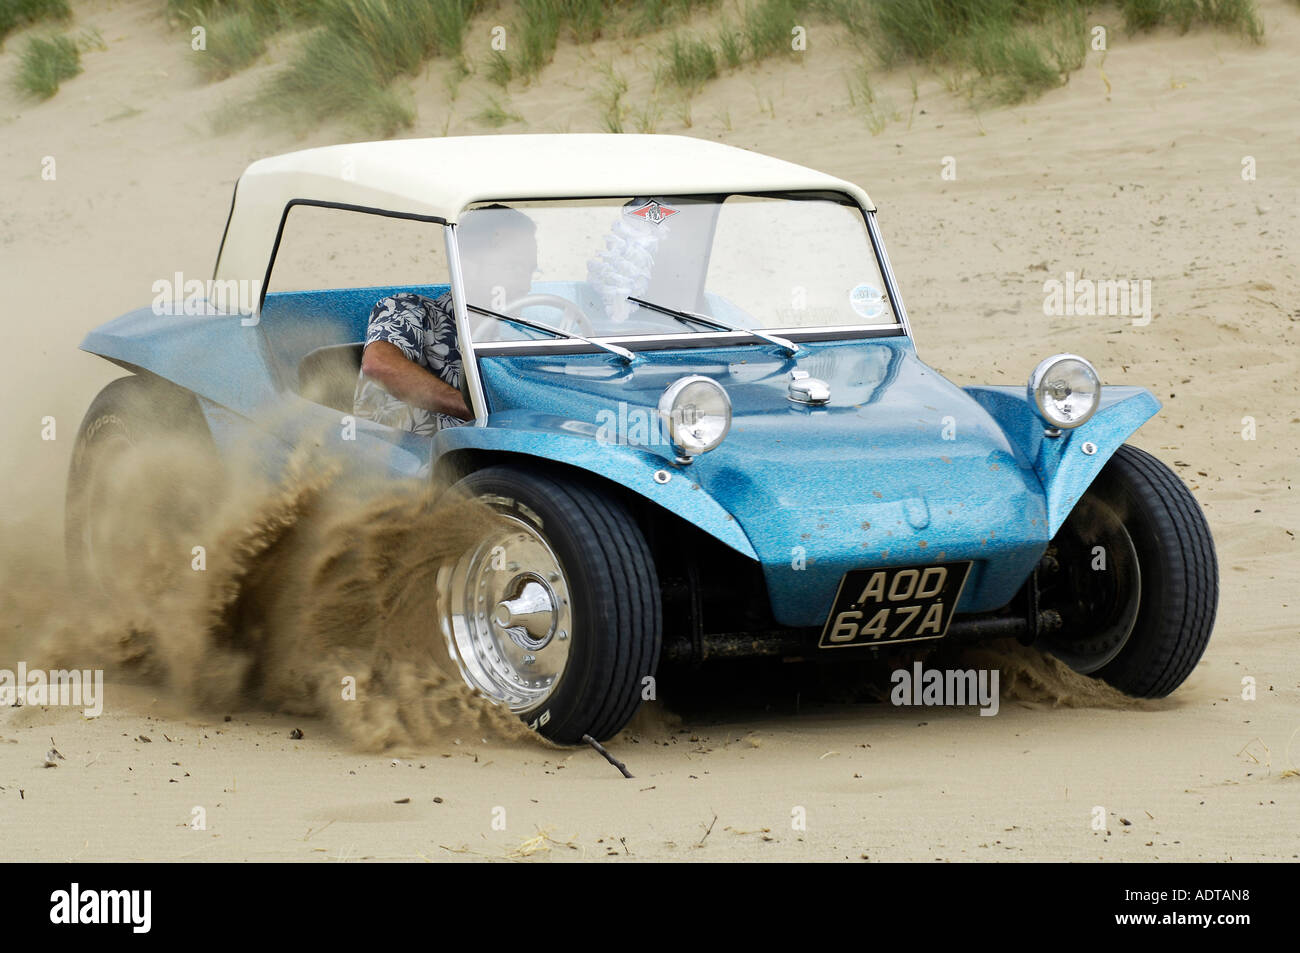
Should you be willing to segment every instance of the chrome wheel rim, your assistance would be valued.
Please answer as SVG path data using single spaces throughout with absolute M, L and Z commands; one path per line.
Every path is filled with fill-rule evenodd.
M 568 662 L 572 621 L 569 586 L 562 566 L 547 542 L 533 526 L 516 516 L 501 514 L 499 526 L 451 565 L 441 568 L 438 578 L 441 625 L 449 650 L 468 685 L 514 712 L 528 711 L 551 697 L 562 678 Z

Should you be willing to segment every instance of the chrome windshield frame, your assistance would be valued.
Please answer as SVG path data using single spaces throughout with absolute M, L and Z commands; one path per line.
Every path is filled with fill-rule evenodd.
M 876 210 L 862 209 L 871 241 L 876 253 L 881 272 L 896 316 L 904 331 L 905 336 L 912 340 L 913 336 L 906 308 L 898 289 L 896 279 L 876 217 Z
M 447 223 L 445 230 L 446 249 L 454 315 L 461 358 L 461 371 L 469 398 L 469 408 L 473 415 L 473 426 L 486 426 L 488 415 L 486 399 L 480 374 L 471 330 L 455 223 Z

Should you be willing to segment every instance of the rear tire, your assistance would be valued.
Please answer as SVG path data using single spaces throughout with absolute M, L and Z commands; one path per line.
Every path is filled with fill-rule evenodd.
M 114 552 L 130 551 L 131 542 L 122 537 L 147 527 L 120 526 L 105 539 L 104 517 L 126 497 L 145 498 L 174 518 L 178 506 L 191 510 L 181 522 L 198 520 L 197 507 L 213 501 L 201 489 L 190 486 L 180 487 L 168 472 L 151 471 L 147 485 L 123 486 L 111 481 L 113 466 L 127 454 L 150 444 L 166 442 L 178 455 L 197 452 L 205 456 L 196 469 L 216 473 L 215 453 L 206 421 L 193 394 L 160 379 L 134 375 L 115 380 L 102 389 L 87 410 L 77 434 L 68 477 L 65 504 L 65 552 L 70 577 L 75 584 L 112 595 L 113 589 L 111 574 Z
M 660 586 L 647 542 L 625 506 L 606 492 L 569 478 L 505 464 L 476 471 L 457 483 L 453 490 L 484 502 L 502 516 L 506 531 L 499 544 L 501 560 L 490 561 L 498 539 L 486 539 L 439 574 L 439 619 L 451 653 L 470 687 L 509 707 L 532 728 L 559 744 L 577 744 L 585 733 L 604 741 L 622 729 L 640 707 L 645 678 L 655 675 L 661 646 Z M 487 593 L 484 613 L 475 602 L 475 592 Z M 524 587 L 531 589 L 532 602 L 525 599 Z
M 1218 566 L 1210 530 L 1199 503 L 1176 474 L 1152 455 L 1126 444 L 1113 455 L 1052 543 L 1065 581 L 1052 592 L 1066 620 L 1066 627 L 1045 640 L 1065 661 L 1135 697 L 1164 697 L 1176 689 L 1191 673 L 1205 651 L 1214 623 L 1218 600 Z M 1129 619 L 1110 642 L 1097 648 L 1096 667 L 1080 663 L 1100 626 L 1118 619 Z M 1100 547 L 1117 578 L 1105 580 L 1100 588 L 1091 585 L 1090 578 L 1101 580 L 1094 562 Z M 1082 593 L 1091 588 L 1108 596 L 1090 601 Z M 1128 612 L 1116 611 L 1116 594 L 1122 594 Z M 1136 555 L 1136 570 L 1132 569 L 1125 552 Z

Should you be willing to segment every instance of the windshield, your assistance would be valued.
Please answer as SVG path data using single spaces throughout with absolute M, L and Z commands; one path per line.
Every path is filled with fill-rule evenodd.
M 897 324 L 861 210 L 847 199 L 815 193 L 780 196 L 653 196 L 480 205 L 467 210 L 456 230 L 474 343 L 549 339 L 539 325 L 586 337 L 647 338 L 716 334 L 731 327 L 797 333 L 825 329 L 889 328 Z

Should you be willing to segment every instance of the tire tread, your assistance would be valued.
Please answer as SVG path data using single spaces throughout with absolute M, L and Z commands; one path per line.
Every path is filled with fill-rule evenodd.
M 1165 588 L 1160 601 L 1166 611 L 1151 623 L 1151 635 L 1136 652 L 1124 652 L 1097 674 L 1130 694 L 1142 697 L 1163 697 L 1173 692 L 1191 673 L 1205 651 L 1213 629 L 1218 599 L 1218 566 L 1211 533 L 1199 503 L 1176 473 L 1151 454 L 1126 444 L 1120 447 L 1107 465 L 1108 474 L 1133 495 L 1155 529 L 1164 557 L 1159 568 Z
M 579 548 L 607 571 L 600 579 L 586 582 L 600 591 L 595 621 L 596 631 L 605 630 L 606 640 L 593 647 L 595 653 L 579 705 L 572 711 L 556 716 L 539 731 L 556 742 L 578 744 L 585 733 L 604 741 L 622 729 L 641 705 L 641 678 L 655 673 L 661 648 L 660 595 L 653 559 L 644 537 L 624 506 L 604 492 L 579 481 L 504 463 L 473 473 L 465 482 L 476 488 L 499 478 L 507 484 L 524 484 L 562 512 L 565 526 Z

